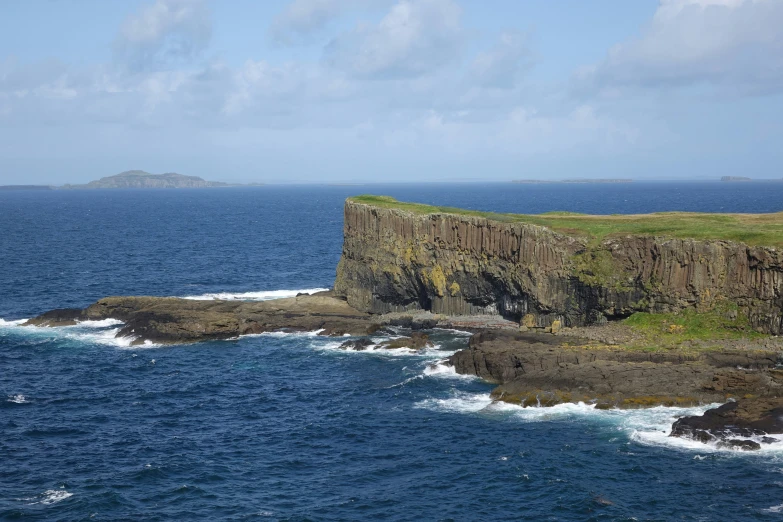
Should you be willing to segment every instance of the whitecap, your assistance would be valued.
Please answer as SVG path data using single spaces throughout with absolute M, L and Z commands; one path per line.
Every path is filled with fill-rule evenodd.
M 60 339 L 99 344 L 121 348 L 128 348 L 135 339 L 134 337 L 116 337 L 121 328 L 113 328 L 125 323 L 115 319 L 93 320 L 81 321 L 73 325 L 49 327 L 45 326 L 22 326 L 26 319 L 13 321 L 5 321 L 1 320 L 0 327 L 8 329 L 17 335 L 33 338 L 47 339 Z
M 26 319 L 12 320 L 10 321 L 0 318 L 0 328 L 7 328 L 19 326 L 29 320 L 30 319 Z
M 405 357 L 440 358 L 451 355 L 456 352 L 442 350 L 442 345 L 435 343 L 432 347 L 427 347 L 417 350 L 407 347 L 390 349 L 380 346 L 383 342 L 401 337 L 402 336 L 390 336 L 373 338 L 374 343 L 359 350 L 352 348 L 342 348 L 345 340 L 333 341 L 314 340 L 310 345 L 313 349 L 324 351 L 338 351 L 342 353 L 369 354 L 387 357 Z
M 458 374 L 455 367 L 448 363 L 448 359 L 442 359 L 426 366 L 423 372 L 423 375 L 429 377 L 458 379 L 469 380 L 475 380 L 479 378 L 474 375 Z
M 241 292 L 239 293 L 229 292 L 209 293 L 200 295 L 184 296 L 183 299 L 198 300 L 231 300 L 254 301 L 265 301 L 269 300 L 294 297 L 299 293 L 310 294 L 330 290 L 327 288 L 312 288 L 310 289 L 288 290 L 258 291 L 259 292 Z
M 24 501 L 34 501 L 29 503 L 29 505 L 37 505 L 35 504 L 50 505 L 60 502 L 74 495 L 62 488 L 58 490 L 48 490 L 36 497 L 20 499 Z
M 447 398 L 430 398 L 415 403 L 415 407 L 437 411 L 455 413 L 475 413 L 483 410 L 491 406 L 494 402 L 488 394 L 472 394 L 461 392 L 456 392 L 454 396 Z
M 738 448 L 720 447 L 715 443 L 706 443 L 679 437 L 670 437 L 672 425 L 679 417 L 701 415 L 707 410 L 719 406 L 719 403 L 686 408 L 678 407 L 658 407 L 638 409 L 597 409 L 594 404 L 578 403 L 565 403 L 549 407 L 524 407 L 500 401 L 493 401 L 489 394 L 468 394 L 457 391 L 449 398 L 433 398 L 418 402 L 416 406 L 437 411 L 467 413 L 488 412 L 502 413 L 523 422 L 569 421 L 590 422 L 601 424 L 609 430 L 623 434 L 627 439 L 643 445 L 658 446 L 699 453 L 746 454 L 783 454 L 783 435 L 767 436 L 777 440 L 771 443 L 762 443 L 760 437 L 734 437 L 740 440 L 750 440 L 761 443 L 760 451 L 744 451 Z
M 325 329 L 317 329 L 319 330 L 307 331 L 277 331 L 265 332 L 258 334 L 250 334 L 244 335 L 241 337 L 266 337 L 289 338 L 310 338 L 319 336 Z
M 771 513 L 779 513 L 783 512 L 783 504 L 778 504 L 780 505 L 772 506 L 770 507 L 763 510 L 763 511 Z
M 23 404 L 31 402 L 23 395 L 21 394 L 17 394 L 15 395 L 9 395 L 7 399 L 7 402 L 9 402 L 17 404 Z
M 65 326 L 62 328 L 105 328 L 125 324 L 121 321 L 116 319 L 108 318 L 109 319 L 97 320 L 90 320 L 78 321 L 76 325 Z

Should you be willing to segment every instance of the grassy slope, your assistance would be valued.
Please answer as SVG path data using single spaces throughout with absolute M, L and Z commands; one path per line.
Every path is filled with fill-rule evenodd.
M 412 203 L 400 202 L 388 196 L 364 195 L 348 198 L 352 201 L 387 208 L 394 208 L 422 214 L 443 213 L 483 217 L 502 222 L 520 222 L 544 226 L 565 234 L 586 236 L 595 239 L 601 239 L 615 235 L 638 235 L 701 239 L 718 239 L 742 242 L 751 245 L 783 247 L 783 212 L 767 214 L 726 214 L 679 212 L 668 212 L 648 214 L 608 215 L 590 215 L 567 212 L 553 212 L 535 215 L 490 213 L 447 207 L 441 207 Z

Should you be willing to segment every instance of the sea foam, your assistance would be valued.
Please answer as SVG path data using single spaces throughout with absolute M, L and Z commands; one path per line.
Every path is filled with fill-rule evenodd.
M 628 440 L 644 445 L 656 446 L 701 453 L 748 454 L 783 454 L 783 436 L 771 436 L 779 441 L 762 445 L 760 450 L 748 452 L 728 447 L 719 447 L 714 443 L 707 444 L 694 440 L 677 437 L 669 437 L 673 423 L 679 418 L 685 416 L 702 415 L 706 410 L 720 406 L 713 404 L 687 408 L 662 406 L 650 408 L 632 409 L 596 409 L 595 405 L 582 403 L 566 403 L 548 407 L 524 407 L 500 401 L 494 401 L 489 394 L 473 394 L 455 391 L 448 398 L 429 398 L 416 403 L 415 407 L 450 413 L 485 414 L 494 414 L 513 418 L 526 423 L 534 423 L 558 421 L 591 422 L 601 424 L 607 429 L 623 436 Z M 761 437 L 735 437 L 739 439 L 753 440 L 759 442 Z
M 62 488 L 58 490 L 48 490 L 41 494 L 31 498 L 19 499 L 28 502 L 28 505 L 37 505 L 35 504 L 50 505 L 60 502 L 74 495 Z
M 55 340 L 69 340 L 81 342 L 92 343 L 121 348 L 129 348 L 135 339 L 131 337 L 116 337 L 123 322 L 115 319 L 109 319 L 93 321 L 89 320 L 80 322 L 74 325 L 53 327 L 39 326 L 22 326 L 26 319 L 7 321 L 0 319 L 0 330 L 34 340 L 38 339 L 42 341 Z M 145 344 L 141 347 L 151 347 L 156 345 Z
M 448 363 L 448 359 L 443 359 L 428 365 L 423 372 L 423 376 L 441 378 L 448 378 L 466 380 L 476 380 L 479 378 L 475 375 L 463 374 L 456 373 L 456 368 L 452 365 Z
M 198 300 L 230 300 L 253 301 L 264 301 L 276 299 L 295 297 L 299 293 L 310 294 L 330 290 L 327 288 L 314 288 L 310 289 L 262 291 L 238 293 L 230 292 L 210 293 L 198 295 L 186 296 L 183 299 Z

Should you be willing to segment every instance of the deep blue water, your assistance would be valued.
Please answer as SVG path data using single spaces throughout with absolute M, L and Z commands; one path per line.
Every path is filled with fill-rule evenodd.
M 330 287 L 341 248 L 342 202 L 347 195 L 369 192 L 393 195 L 400 199 L 497 211 L 534 213 L 555 210 L 597 213 L 646 212 L 671 210 L 760 212 L 783 211 L 783 183 L 720 184 L 707 182 L 612 185 L 401 185 L 350 187 L 271 187 L 182 191 L 0 192 L 0 518 L 28 520 L 521 520 L 774 520 L 783 513 L 783 449 L 745 455 L 669 440 L 664 433 L 679 410 L 663 408 L 630 412 L 597 412 L 581 405 L 528 410 L 489 404 L 489 384 L 452 375 L 436 362 L 466 344 L 466 335 L 434 331 L 438 347 L 423 354 L 352 353 L 335 350 L 336 340 L 300 335 L 266 335 L 176 347 L 129 348 L 111 338 L 115 324 L 95 324 L 53 329 L 26 329 L 12 322 L 55 307 L 84 306 L 105 295 L 132 294 L 192 296 L 213 293 L 251 293 Z

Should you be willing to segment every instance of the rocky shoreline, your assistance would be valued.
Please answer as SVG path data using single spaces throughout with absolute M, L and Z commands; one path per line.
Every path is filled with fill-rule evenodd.
M 434 328 L 450 328 L 473 331 L 467 348 L 452 355 L 448 361 L 459 374 L 474 375 L 497 385 L 490 395 L 497 400 L 525 406 L 547 407 L 566 402 L 585 402 L 599 408 L 634 408 L 660 406 L 690 406 L 714 403 L 727 403 L 721 411 L 710 410 L 701 417 L 682 419 L 676 422 L 671 435 L 748 450 L 758 449 L 765 439 L 753 442 L 746 437 L 783 432 L 783 422 L 776 420 L 783 408 L 783 369 L 778 369 L 782 352 L 775 337 L 711 350 L 638 351 L 607 343 L 623 333 L 619 326 L 575 329 L 555 334 L 520 330 L 519 325 L 495 316 L 446 316 L 424 312 L 375 315 L 357 310 L 331 292 L 313 294 L 261 302 L 235 301 L 207 301 L 154 297 L 107 297 L 83 309 L 63 309 L 47 312 L 27 321 L 24 326 L 52 327 L 74 325 L 81 321 L 113 319 L 124 322 L 116 336 L 133 338 L 133 344 L 181 344 L 223 339 L 274 331 L 318 331 L 320 335 L 337 337 L 347 335 L 355 338 L 344 343 L 342 348 L 361 351 L 374 344 L 368 336 L 384 331 L 388 326 L 412 329 L 412 335 L 377 345 L 382 349 L 420 349 L 429 345 L 425 331 Z
M 116 319 L 124 323 L 117 336 L 133 338 L 133 343 L 181 344 L 275 331 L 319 331 L 319 335 L 352 337 L 342 347 L 360 351 L 374 345 L 368 336 L 396 326 L 415 330 L 450 328 L 474 332 L 467 348 L 456 353 L 448 360 L 458 373 L 476 376 L 496 384 L 492 398 L 524 406 L 550 406 L 566 402 L 585 402 L 600 408 L 629 408 L 727 403 L 723 408 L 695 419 L 678 421 L 671 435 L 755 449 L 765 441 L 741 442 L 749 436 L 783 432 L 776 420 L 783 403 L 783 369 L 779 369 L 783 343 L 783 255 L 781 248 L 713 239 L 693 239 L 624 234 L 593 241 L 581 234 L 520 221 L 525 216 L 489 215 L 404 204 L 388 198 L 365 196 L 346 200 L 343 249 L 333 291 L 261 302 L 237 301 L 208 301 L 155 297 L 106 297 L 83 309 L 52 310 L 28 321 L 27 326 L 64 326 L 87 320 Z M 377 345 L 381 349 L 424 349 L 429 342 L 424 332 Z M 632 329 L 622 319 L 646 315 L 658 322 Z M 780 217 L 775 213 L 762 218 L 775 224 Z M 751 227 L 735 215 L 736 226 Z M 665 218 L 647 216 L 648 225 Z M 572 218 L 607 220 L 599 215 Z M 716 325 L 724 335 L 713 335 Z

